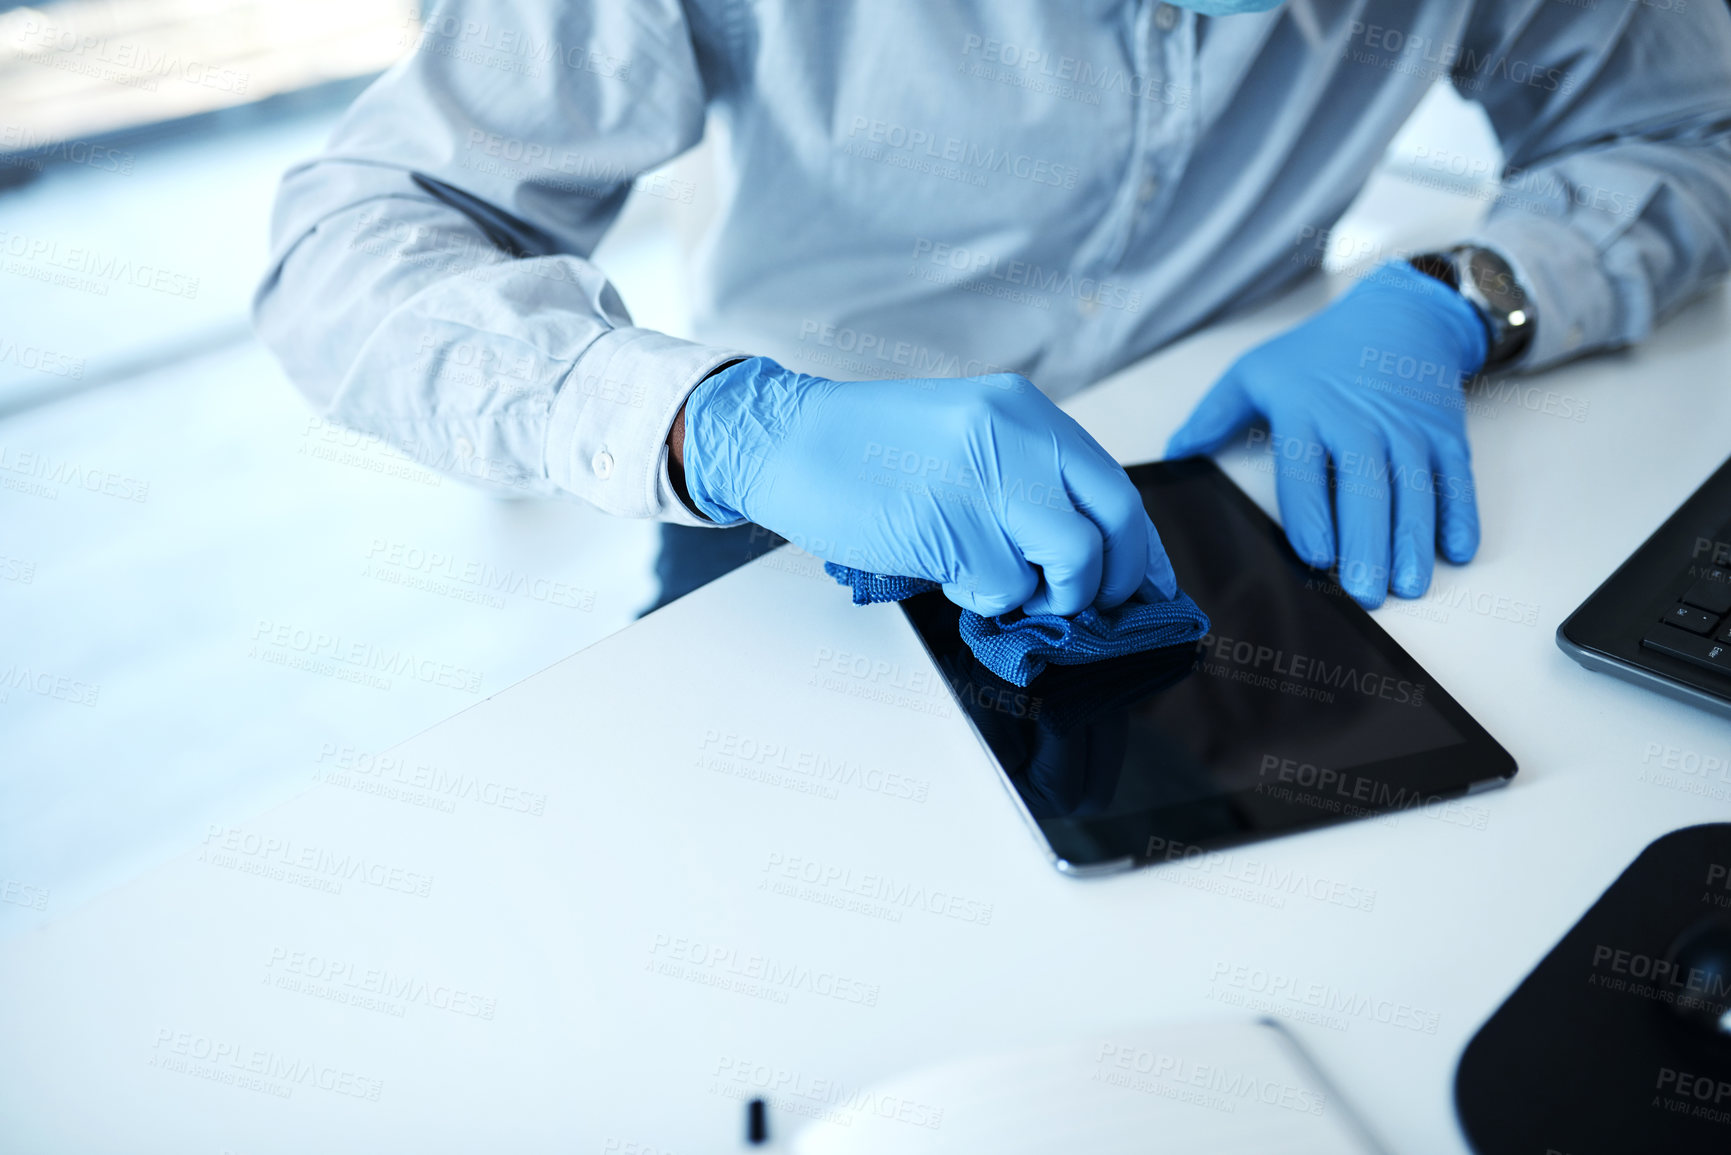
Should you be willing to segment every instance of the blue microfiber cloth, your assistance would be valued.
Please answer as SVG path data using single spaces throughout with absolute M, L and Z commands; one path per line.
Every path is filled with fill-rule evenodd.
M 1025 615 L 1019 610 L 991 617 L 962 609 L 958 632 L 982 664 L 999 677 L 1018 686 L 1026 686 L 1051 663 L 1072 666 L 1170 646 L 1194 643 L 1209 632 L 1210 620 L 1182 590 L 1173 600 L 1154 602 L 1130 601 L 1105 611 L 1090 607 L 1070 619 L 1054 614 Z M 828 561 L 824 570 L 839 583 L 851 587 L 855 605 L 898 600 L 939 588 L 939 583 L 925 579 L 873 574 Z

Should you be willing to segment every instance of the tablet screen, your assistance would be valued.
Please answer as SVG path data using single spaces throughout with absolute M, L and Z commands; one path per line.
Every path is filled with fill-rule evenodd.
M 1166 859 L 1322 823 L 1423 805 L 1514 774 L 1513 760 L 1327 575 L 1300 562 L 1280 530 L 1210 460 L 1196 459 L 1132 467 L 1131 471 L 1184 588 L 1211 618 L 1212 632 L 1199 644 L 1074 667 L 1050 666 L 1023 689 L 1001 680 L 975 661 L 957 632 L 958 609 L 936 592 L 902 603 L 946 679 L 1064 869 L 1079 871 Z

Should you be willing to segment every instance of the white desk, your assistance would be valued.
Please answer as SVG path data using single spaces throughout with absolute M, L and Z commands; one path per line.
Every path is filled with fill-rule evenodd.
M 1731 780 L 1698 774 L 1654 781 L 1667 747 L 1731 761 L 1727 723 L 1578 668 L 1554 647 L 1553 627 L 1731 451 L 1731 300 L 1721 293 L 1691 307 L 1648 348 L 1520 383 L 1530 393 L 1480 406 L 1471 417 L 1486 533 L 1478 561 L 1440 570 L 1431 599 L 1378 610 L 1379 620 L 1508 748 L 1522 767 L 1513 786 L 1450 809 L 1347 825 L 1244 849 L 1206 871 L 1181 865 L 1081 883 L 1051 870 L 895 607 L 857 608 L 807 560 L 778 553 L 476 705 L 398 747 L 399 766 L 324 783 L 0 950 L 0 1147 L 33 1152 L 559 1151 L 721 1152 L 737 1146 L 743 1071 L 779 1069 L 800 1081 L 858 1084 L 948 1056 L 1151 1021 L 1236 1013 L 1268 981 L 1326 984 L 1358 1008 L 1308 1022 L 1301 1003 L 1275 1003 L 1393 1151 L 1461 1152 L 1450 1094 L 1457 1055 L 1482 1020 L 1644 844 L 1676 826 L 1731 818 Z M 1072 410 L 1123 460 L 1148 459 L 1231 355 L 1314 304 L 1295 299 L 1176 347 L 1076 400 Z M 878 902 L 857 910 L 779 893 L 766 866 L 799 858 L 960 898 L 948 914 Z M 1257 886 L 1207 888 L 1254 861 L 1375 892 L 1369 911 Z M 1241 452 L 1227 466 L 1266 506 L 1272 478 Z M 1474 610 L 1500 596 L 1539 607 L 1531 626 Z M 881 676 L 820 675 L 832 654 L 864 656 Z M 767 782 L 745 754 L 753 747 L 794 768 Z M 1544 413 L 1545 391 L 1567 395 L 1579 422 Z M 344 879 L 337 894 L 299 884 L 333 866 Z M 437 766 L 450 790 L 414 788 L 422 764 Z M 1434 1033 L 1384 1021 L 1396 1007 L 1435 1024 Z M 894 681 L 921 683 L 886 701 L 871 694 Z M 843 763 L 841 780 L 820 781 L 817 762 Z M 741 980 L 767 959 L 775 978 Z

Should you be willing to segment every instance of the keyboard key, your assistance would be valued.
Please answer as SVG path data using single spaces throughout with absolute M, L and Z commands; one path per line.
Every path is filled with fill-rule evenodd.
M 1653 628 L 1642 640 L 1642 645 L 1667 655 L 1731 677 L 1731 643 L 1714 641 L 1662 624 Z
M 1682 601 L 1716 615 L 1723 615 L 1731 611 L 1731 581 L 1725 578 L 1726 570 L 1715 569 L 1698 579 L 1682 597 Z
M 1692 606 L 1679 604 L 1672 607 L 1663 620 L 1673 626 L 1701 635 L 1711 634 L 1718 623 L 1718 616 Z

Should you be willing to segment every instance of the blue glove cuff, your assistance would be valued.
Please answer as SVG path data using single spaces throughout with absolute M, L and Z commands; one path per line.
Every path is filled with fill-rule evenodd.
M 688 395 L 685 404 L 684 470 L 687 490 L 696 509 L 714 522 L 729 524 L 748 519 L 743 497 L 764 467 L 763 449 L 781 442 L 793 404 L 793 386 L 800 376 L 766 357 L 752 357 L 724 368 L 705 379 Z
M 1474 374 L 1482 367 L 1488 352 L 1488 332 L 1476 309 L 1457 291 L 1403 261 L 1391 261 L 1372 270 L 1341 298 L 1341 303 L 1361 297 L 1374 298 L 1378 307 L 1405 310 L 1448 339 L 1458 356 L 1458 364 L 1463 376 Z

